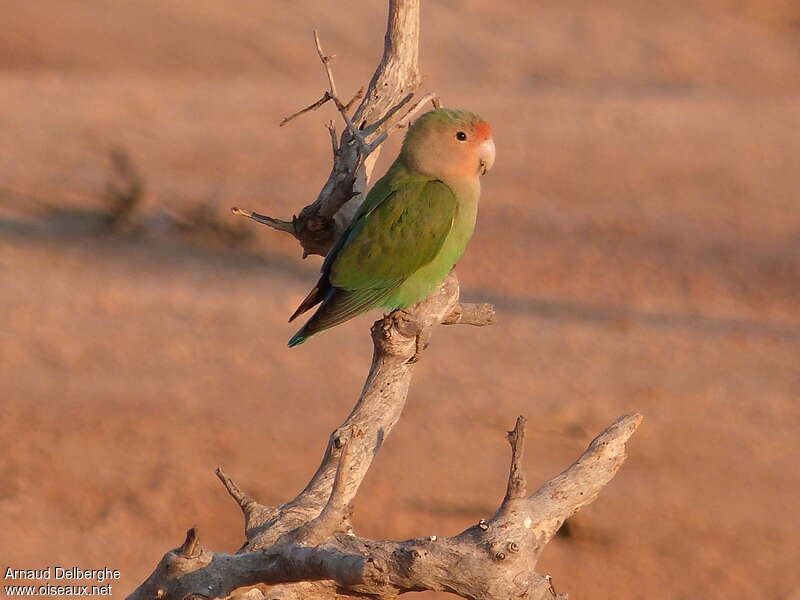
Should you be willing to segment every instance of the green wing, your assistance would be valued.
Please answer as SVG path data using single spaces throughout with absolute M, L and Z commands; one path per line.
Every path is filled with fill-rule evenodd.
M 441 249 L 451 228 L 456 212 L 457 200 L 448 186 L 436 179 L 416 178 L 390 187 L 390 192 L 381 200 L 378 194 L 371 194 L 355 218 L 340 247 L 328 266 L 328 279 L 334 287 L 347 291 L 370 290 L 392 290 L 421 267 L 432 261 Z
M 317 311 L 289 342 L 290 346 L 297 345 L 315 333 L 334 326 L 379 305 L 411 275 L 436 257 L 448 236 L 456 213 L 457 201 L 451 189 L 439 180 L 404 173 L 401 177 L 384 177 L 370 192 L 348 228 L 329 253 L 323 265 L 321 279 L 291 319 L 322 301 Z

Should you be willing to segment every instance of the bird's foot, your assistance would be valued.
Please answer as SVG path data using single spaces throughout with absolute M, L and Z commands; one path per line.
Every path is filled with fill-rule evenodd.
M 407 362 L 407 364 L 413 364 L 419 361 L 424 351 L 428 348 L 431 336 L 431 330 L 428 328 L 424 328 L 416 335 L 415 346 L 415 353 Z
M 422 327 L 417 319 L 404 309 L 400 309 L 393 312 L 391 316 L 394 322 L 394 326 L 403 336 L 415 338 L 415 350 L 414 355 L 407 360 L 405 364 L 413 364 L 419 361 L 424 351 L 429 344 L 431 333 L 429 328 Z

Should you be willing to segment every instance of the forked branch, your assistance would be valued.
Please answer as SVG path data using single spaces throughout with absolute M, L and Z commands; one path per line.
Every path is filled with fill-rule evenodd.
M 290 532 L 275 544 L 261 550 L 236 554 L 210 553 L 199 545 L 196 529 L 192 527 L 183 546 L 166 554 L 154 573 L 129 599 L 162 598 L 166 600 L 186 598 L 187 594 L 200 594 L 210 597 L 225 597 L 237 589 L 257 584 L 276 586 L 297 582 L 334 581 L 336 592 L 326 585 L 304 589 L 304 597 L 311 598 L 342 596 L 392 598 L 405 592 L 426 590 L 449 591 L 468 599 L 503 600 L 510 598 L 559 599 L 548 577 L 537 575 L 533 570 L 541 551 L 554 532 L 554 524 L 559 524 L 595 499 L 599 490 L 612 479 L 625 459 L 625 444 L 641 422 L 641 415 L 624 415 L 599 435 L 573 465 L 530 496 L 525 496 L 520 466 L 525 421 L 521 417 L 509 438 L 512 445 L 512 464 L 506 497 L 494 517 L 484 520 L 453 537 L 413 539 L 401 542 L 371 540 L 340 532 L 326 524 L 325 510 L 316 518 Z M 340 493 L 346 475 L 348 455 L 345 451 L 328 506 L 333 514 L 342 514 L 346 495 Z
M 388 24 L 383 56 L 366 91 L 359 90 L 349 102 L 343 103 L 339 96 L 331 64 L 334 56 L 325 54 L 321 45 L 318 32 L 314 30 L 314 38 L 317 54 L 325 70 L 329 87 L 317 101 L 284 119 L 282 125 L 331 101 L 335 104 L 345 124 L 340 140 L 333 142 L 333 165 L 328 179 L 315 201 L 307 206 L 289 221 L 259 214 L 247 209 L 233 208 L 234 214 L 244 216 L 277 230 L 289 233 L 300 242 L 304 257 L 312 254 L 325 255 L 337 237 L 349 223 L 366 190 L 371 168 L 381 144 L 392 131 L 407 125 L 410 119 L 425 103 L 421 101 L 403 115 L 401 111 L 413 97 L 420 82 L 418 66 L 419 0 L 390 0 Z M 429 93 L 423 100 L 432 101 L 436 97 Z M 329 125 L 329 129 L 335 141 L 335 130 Z

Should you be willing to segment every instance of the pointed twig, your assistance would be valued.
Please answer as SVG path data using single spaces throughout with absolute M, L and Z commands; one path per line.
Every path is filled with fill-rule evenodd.
M 279 126 L 282 127 L 297 117 L 308 112 L 310 112 L 317 109 L 332 99 L 330 93 L 326 91 L 319 100 L 304 108 L 286 117 L 280 122 Z
M 327 502 L 318 516 L 288 534 L 292 539 L 298 543 L 309 545 L 318 545 L 338 531 L 343 531 L 348 520 L 352 509 L 347 502 L 347 485 L 350 474 L 354 443 L 349 439 L 343 446 L 330 495 Z
M 257 504 L 255 500 L 244 492 L 235 481 L 226 474 L 222 467 L 216 467 L 215 473 L 225 487 L 229 494 L 239 505 L 244 513 L 246 514 L 248 509 L 251 505 Z
M 410 93 L 405 96 L 396 104 L 380 119 L 375 123 L 371 125 L 368 129 L 369 132 L 382 131 L 384 132 L 391 127 L 390 123 L 395 115 L 414 97 L 414 93 Z
M 325 68 L 328 79 L 330 88 L 330 94 L 332 98 L 338 97 L 334 78 L 330 67 L 330 63 L 335 57 L 335 55 L 325 55 L 321 47 L 318 31 L 315 28 L 313 31 L 316 47 L 319 57 Z
M 321 47 L 318 31 L 316 29 L 313 31 L 317 51 L 320 59 L 325 69 L 330 86 L 330 90 L 328 94 L 335 104 L 347 126 L 350 133 L 359 144 L 364 155 L 368 155 L 371 149 L 364 139 L 363 136 L 353 123 L 348 114 L 348 109 L 339 99 L 330 63 L 335 57 L 335 55 L 325 55 Z M 354 98 L 348 105 L 355 101 Z
M 279 126 L 282 127 L 294 119 L 304 114 L 315 110 L 319 108 L 329 101 L 333 99 L 330 91 L 325 91 L 319 100 L 282 119 Z M 363 97 L 365 87 L 361 87 L 358 91 L 348 103 L 344 107 L 348 112 L 355 102 L 359 100 Z
M 408 126 L 413 116 L 422 109 L 426 102 L 431 102 L 434 108 L 439 108 L 441 104 L 438 97 L 435 92 L 429 92 L 417 101 L 394 126 L 396 128 L 404 128 Z
M 179 551 L 182 556 L 186 558 L 195 558 L 199 553 L 197 552 L 199 543 L 199 532 L 197 526 L 194 526 L 187 531 L 185 540 L 181 546 Z
M 289 233 L 293 235 L 295 234 L 294 222 L 285 221 L 267 216 L 245 209 L 238 207 L 232 207 L 231 211 L 234 215 L 246 217 L 277 230 Z
M 527 485 L 522 463 L 525 436 L 526 420 L 523 416 L 519 416 L 516 421 L 515 428 L 511 431 L 507 432 L 507 438 L 511 447 L 512 455 L 507 490 L 503 504 L 515 499 L 525 498 Z
M 379 121 L 370 127 L 370 132 L 380 131 L 379 135 L 369 146 L 372 152 L 379 147 L 388 137 L 394 130 L 404 128 L 410 125 L 411 117 L 419 111 L 427 101 L 431 101 L 434 107 L 438 108 L 440 104 L 435 93 L 430 92 L 417 102 L 412 108 L 408 110 L 404 116 L 394 123 L 390 124 L 395 115 L 413 96 L 413 94 L 409 94 L 405 97 L 396 105 Z
M 343 446 L 330 497 L 320 516 L 322 518 L 330 516 L 340 516 L 347 510 L 346 495 L 345 493 L 352 461 L 353 449 L 353 444 L 348 440 Z

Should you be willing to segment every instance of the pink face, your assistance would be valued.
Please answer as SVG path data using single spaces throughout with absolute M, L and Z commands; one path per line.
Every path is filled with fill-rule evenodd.
M 411 128 L 404 142 L 403 155 L 407 164 L 415 170 L 427 175 L 443 179 L 475 179 L 487 172 L 493 165 L 495 157 L 495 150 L 491 126 L 485 121 L 470 112 L 439 109 L 425 115 Z
M 449 130 L 444 137 L 446 141 L 444 152 L 448 154 L 453 163 L 452 173 L 462 177 L 476 176 L 485 174 L 493 166 L 495 158 L 495 147 L 491 127 L 487 121 L 480 121 L 468 126 L 461 124 L 448 125 Z

